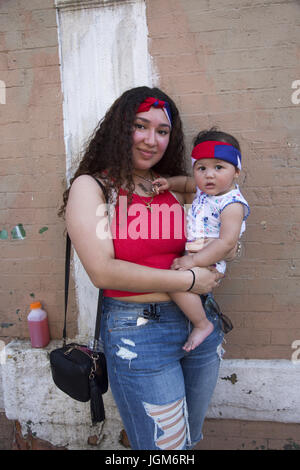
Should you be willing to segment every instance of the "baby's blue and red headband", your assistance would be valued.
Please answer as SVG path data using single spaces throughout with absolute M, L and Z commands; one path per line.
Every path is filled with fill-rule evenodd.
M 228 162 L 232 164 L 241 170 L 241 155 L 240 151 L 230 144 L 224 142 L 218 141 L 204 141 L 194 147 L 191 156 L 192 161 L 192 165 L 194 165 L 196 161 L 201 160 L 199 159 L 213 158 L 221 160 Z
M 139 106 L 137 112 L 137 113 L 149 111 L 152 106 L 156 108 L 160 108 L 164 111 L 169 122 L 170 126 L 172 126 L 172 119 L 170 107 L 168 102 L 166 101 L 162 101 L 152 97 L 147 97 Z

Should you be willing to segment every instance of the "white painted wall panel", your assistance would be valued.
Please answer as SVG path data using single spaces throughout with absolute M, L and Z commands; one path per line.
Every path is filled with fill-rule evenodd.
M 145 0 L 105 2 L 67 2 L 59 1 L 57 6 L 69 6 L 58 11 L 59 42 L 61 62 L 61 72 L 63 95 L 64 133 L 66 152 L 66 171 L 68 180 L 72 173 L 72 168 L 85 142 L 107 110 L 117 97 L 127 89 L 137 86 L 152 85 L 151 59 L 148 53 L 148 35 L 145 6 Z M 93 334 L 97 300 L 97 292 L 86 275 L 76 255 L 74 261 L 76 289 L 79 310 L 78 325 L 80 337 L 90 336 Z

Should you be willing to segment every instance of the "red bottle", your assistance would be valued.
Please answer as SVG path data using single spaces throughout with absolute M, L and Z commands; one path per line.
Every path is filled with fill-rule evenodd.
M 47 313 L 43 310 L 40 302 L 36 302 L 29 305 L 31 310 L 27 318 L 28 322 L 29 329 L 32 347 L 36 348 L 40 348 L 44 347 L 49 343 L 50 339 L 48 322 Z

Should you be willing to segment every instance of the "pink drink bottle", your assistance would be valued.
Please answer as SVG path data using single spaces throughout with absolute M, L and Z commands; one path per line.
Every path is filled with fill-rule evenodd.
M 43 310 L 40 302 L 37 302 L 30 304 L 31 310 L 27 318 L 31 341 L 32 347 L 36 348 L 40 348 L 44 347 L 49 343 L 50 339 L 48 322 L 47 313 Z

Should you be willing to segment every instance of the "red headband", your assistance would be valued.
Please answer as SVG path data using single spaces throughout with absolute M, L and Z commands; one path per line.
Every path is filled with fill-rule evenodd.
M 213 141 L 206 141 L 202 142 L 194 147 L 191 156 L 193 165 L 197 160 L 210 158 L 214 158 L 226 161 L 232 164 L 241 170 L 241 155 L 240 151 L 230 144 L 225 142 L 211 140 Z
M 169 103 L 165 101 L 159 100 L 155 98 L 151 97 L 147 97 L 139 106 L 137 112 L 137 113 L 149 111 L 152 106 L 156 108 L 161 108 L 165 113 L 170 125 L 172 125 L 171 113 Z

